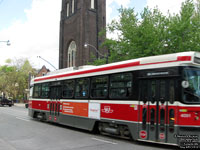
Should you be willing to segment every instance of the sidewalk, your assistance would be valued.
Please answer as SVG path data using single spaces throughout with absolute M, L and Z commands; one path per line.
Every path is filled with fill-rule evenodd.
M 14 103 L 14 106 L 21 107 L 25 107 L 25 103 Z

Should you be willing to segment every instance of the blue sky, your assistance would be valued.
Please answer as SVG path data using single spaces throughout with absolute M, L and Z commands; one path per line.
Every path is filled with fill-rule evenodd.
M 41 60 L 38 59 L 37 56 L 41 56 L 52 63 L 57 67 L 58 65 L 59 39 L 59 24 L 60 20 L 61 0 L 0 0 L 0 41 L 10 40 L 12 46 L 7 46 L 3 43 L 0 43 L 0 50 L 4 52 L 0 56 L 0 65 L 3 65 L 6 59 L 11 58 L 11 59 L 28 58 L 33 66 L 39 68 L 43 65 L 46 65 L 49 69 L 53 69 L 53 68 Z M 118 16 L 118 10 L 121 6 L 135 8 L 135 11 L 139 13 L 143 10 L 144 7 L 149 6 L 151 9 L 157 5 L 163 13 L 167 12 L 169 10 L 176 13 L 179 9 L 180 5 L 183 0 L 106 0 L 107 22 L 109 23 L 112 19 L 116 19 Z
M 19 21 L 25 22 L 27 18 L 26 15 L 25 10 L 27 10 L 31 8 L 32 0 L 0 0 L 0 30 L 9 26 L 12 25 L 13 22 L 17 21 L 21 20 Z M 134 7 L 136 12 L 141 12 L 145 6 L 147 1 L 145 0 L 130 0 L 129 7 Z M 111 7 L 113 10 L 113 11 L 110 15 L 113 19 L 118 13 L 118 9 L 122 6 L 120 5 L 114 1 L 111 3 Z M 108 1 L 110 0 L 106 0 Z
M 130 0 L 130 2 L 128 6 L 129 7 L 134 8 L 136 12 L 140 13 L 144 8 L 146 6 L 147 2 L 147 0 Z M 118 16 L 118 9 L 122 6 L 120 5 L 114 1 L 113 1 L 110 6 L 113 10 L 112 14 L 111 12 L 111 17 L 114 18 L 117 14 Z M 124 0 L 120 0 L 122 1 Z
M 0 0 L 0 31 L 3 28 L 5 28 L 11 25 L 13 21 L 20 20 L 25 21 L 26 19 L 26 15 L 24 11 L 25 9 L 29 9 L 31 8 L 31 4 L 32 0 Z

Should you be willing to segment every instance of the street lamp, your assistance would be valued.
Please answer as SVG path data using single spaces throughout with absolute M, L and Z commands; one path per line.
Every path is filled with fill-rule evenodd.
M 108 62 L 108 56 L 109 55 L 105 56 L 101 53 L 99 51 L 96 47 L 90 44 L 86 43 L 84 45 L 85 48 L 88 48 L 89 46 L 93 48 L 94 48 L 94 49 L 98 54 L 104 58 L 106 58 L 106 65 Z
M 50 65 L 56 70 L 57 70 L 57 68 L 51 64 L 51 63 L 40 56 L 36 56 L 46 62 Z
M 7 46 L 10 46 L 11 44 L 9 40 L 7 41 L 0 41 L 0 42 L 4 42 L 7 43 Z

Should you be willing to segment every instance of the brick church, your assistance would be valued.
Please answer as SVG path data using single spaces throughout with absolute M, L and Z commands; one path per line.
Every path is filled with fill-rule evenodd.
M 105 38 L 106 37 L 99 37 L 99 32 L 106 28 L 106 0 L 62 0 L 62 7 L 61 14 L 60 29 L 59 52 L 59 68 L 62 69 L 62 68 L 75 67 L 86 65 L 90 62 L 94 60 L 94 58 L 99 58 L 98 54 L 94 48 L 94 47 L 103 55 L 106 51 L 99 47 Z M 86 43 L 92 45 L 87 47 L 84 46 Z

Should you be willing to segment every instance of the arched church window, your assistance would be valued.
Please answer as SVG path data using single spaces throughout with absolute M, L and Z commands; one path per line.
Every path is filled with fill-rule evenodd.
M 68 49 L 68 67 L 75 67 L 76 57 L 76 45 L 75 41 L 72 41 L 69 46 Z
M 96 9 L 96 0 L 91 0 L 91 9 Z
M 66 5 L 66 14 L 68 18 L 69 16 L 69 7 L 70 9 L 69 5 L 70 6 L 68 2 Z
M 75 0 L 72 0 L 72 15 L 75 11 Z

